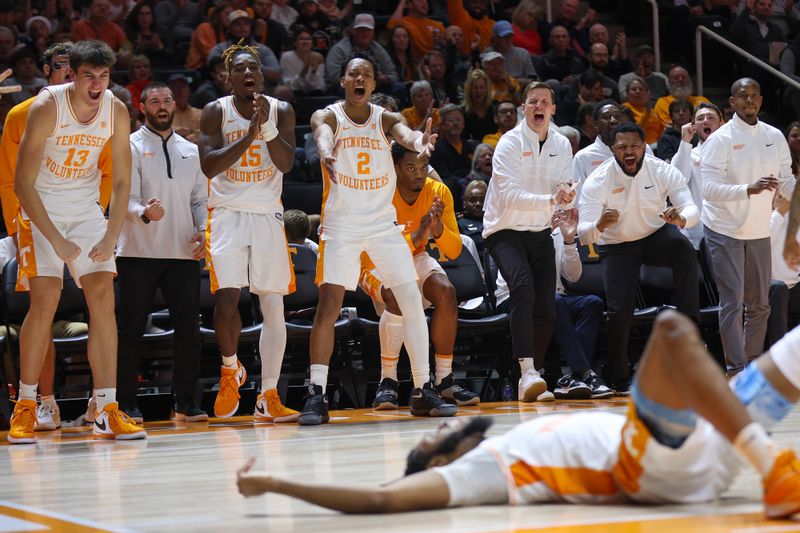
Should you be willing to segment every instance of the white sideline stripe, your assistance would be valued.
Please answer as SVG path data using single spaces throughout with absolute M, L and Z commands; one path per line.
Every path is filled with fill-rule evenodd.
M 133 530 L 119 528 L 98 523 L 90 520 L 77 517 L 56 512 L 3 500 L 0 500 L 0 505 L 31 513 L 37 514 L 62 521 L 81 525 L 86 527 L 105 530 L 122 533 L 128 533 Z

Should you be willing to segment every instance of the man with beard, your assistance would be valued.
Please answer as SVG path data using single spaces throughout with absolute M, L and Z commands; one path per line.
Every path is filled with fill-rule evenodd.
M 604 280 L 609 319 L 608 336 L 609 349 L 607 379 L 619 395 L 629 395 L 628 339 L 635 305 L 636 280 L 642 264 L 672 268 L 678 310 L 699 322 L 699 304 L 697 256 L 689 241 L 677 228 L 691 227 L 699 221 L 699 212 L 680 172 L 659 159 L 645 154 L 644 132 L 637 124 L 624 123 L 612 131 L 613 157 L 600 165 L 587 179 L 583 186 L 579 203 L 578 235 L 582 244 L 598 243 L 600 256 L 605 265 Z M 672 203 L 667 207 L 667 196 Z
M 493 420 L 487 417 L 451 419 L 423 439 L 407 456 L 405 477 L 372 488 L 306 482 L 253 472 L 254 457 L 237 472 L 237 488 L 246 498 L 266 493 L 282 494 L 346 513 L 391 513 L 493 504 L 532 505 L 545 503 L 618 504 L 628 502 L 651 504 L 712 502 L 727 491 L 741 469 L 740 457 L 753 466 L 763 480 L 766 518 L 787 518 L 800 510 L 800 465 L 793 449 L 782 449 L 765 431 L 783 419 L 800 396 L 798 368 L 800 330 L 795 330 L 748 368 L 748 373 L 729 386 L 703 344 L 696 327 L 677 312 L 667 311 L 658 316 L 637 374 L 633 397 L 626 415 L 606 412 L 558 414 L 537 417 L 511 428 L 506 434 L 485 438 Z
M 677 99 L 683 99 L 689 101 L 695 109 L 701 102 L 710 103 L 708 99 L 703 96 L 693 95 L 693 83 L 687 70 L 683 67 L 679 65 L 674 65 L 669 72 L 668 79 L 669 95 L 658 98 L 654 107 L 654 112 L 664 128 L 671 122 L 671 118 L 669 110 L 672 102 Z
M 654 105 L 657 99 L 668 94 L 668 77 L 659 71 L 655 70 L 655 56 L 654 49 L 648 45 L 642 45 L 636 49 L 634 56 L 634 63 L 635 67 L 632 72 L 628 72 L 620 76 L 618 88 L 621 101 L 627 101 L 627 88 L 631 81 L 637 76 L 641 77 L 648 86 L 650 93 L 650 103 Z
M 448 0 L 448 17 L 451 24 L 458 26 L 462 29 L 463 35 L 460 47 L 460 51 L 463 56 L 469 56 L 473 40 L 478 39 L 477 50 L 485 50 L 491 41 L 494 21 L 487 16 L 488 0 Z
M 118 398 L 123 410 L 135 419 L 141 417 L 137 402 L 137 378 L 141 363 L 141 343 L 156 290 L 160 290 L 170 310 L 170 318 L 175 331 L 173 385 L 175 397 L 175 420 L 192 422 L 208 420 L 207 414 L 197 407 L 194 396 L 199 373 L 200 342 L 198 321 L 199 313 L 200 260 L 205 254 L 205 224 L 207 217 L 207 180 L 201 170 L 197 146 L 174 131 L 172 124 L 176 106 L 172 91 L 162 82 L 154 82 L 142 91 L 140 109 L 145 117 L 145 124 L 130 137 L 132 158 L 131 191 L 127 215 L 117 248 L 117 262 L 119 289 Z

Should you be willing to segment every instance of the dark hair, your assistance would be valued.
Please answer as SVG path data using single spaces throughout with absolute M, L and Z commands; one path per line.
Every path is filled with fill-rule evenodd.
M 9 60 L 9 64 L 14 68 L 18 62 L 24 59 L 33 59 L 35 64 L 37 57 L 35 52 L 31 49 L 23 46 L 17 49 L 10 55 Z
M 694 108 L 691 103 L 687 100 L 680 98 L 672 101 L 669 106 L 668 111 L 671 118 L 674 113 L 680 110 L 688 110 L 690 114 L 694 114 Z
M 439 445 L 427 452 L 421 450 L 418 446 L 412 449 L 408 454 L 405 474 L 407 476 L 425 470 L 433 457 L 448 454 L 454 452 L 460 443 L 465 439 L 475 434 L 483 434 L 489 429 L 494 421 L 490 418 L 485 416 L 479 416 L 471 419 L 461 431 L 454 432 L 441 442 Z
M 525 87 L 522 94 L 522 98 L 523 102 L 527 99 L 527 96 L 530 91 L 537 89 L 544 89 L 550 92 L 553 103 L 555 103 L 555 94 L 552 87 L 548 84 L 544 82 L 540 81 L 532 81 Z
M 291 38 L 293 43 L 297 40 L 298 36 L 302 33 L 308 33 L 310 37 L 313 36 L 313 31 L 309 28 L 304 25 L 300 24 L 296 24 L 292 26 Z
M 296 241 L 307 238 L 310 234 L 310 222 L 306 213 L 300 210 L 294 209 L 289 209 L 284 212 L 283 216 L 285 232 L 289 241 Z
M 141 30 L 141 28 L 138 23 L 138 16 L 143 7 L 149 7 L 151 11 L 152 21 L 150 28 L 154 33 L 157 27 L 157 21 L 155 13 L 155 9 L 152 0 L 144 0 L 137 3 L 131 10 L 125 19 L 125 25 L 129 38 L 133 37 L 139 34 Z
M 597 84 L 603 82 L 603 78 L 599 72 L 592 68 L 585 70 L 580 76 L 579 81 L 580 85 L 586 87 L 591 87 Z
M 395 98 L 389 95 L 383 93 L 379 93 L 375 92 L 370 97 L 369 102 L 380 107 L 381 107 L 390 112 L 398 112 L 398 107 L 397 102 Z
M 225 63 L 225 59 L 221 55 L 217 55 L 212 57 L 208 60 L 207 72 L 208 70 L 209 75 L 215 70 L 218 65 Z
M 69 41 L 63 41 L 65 42 L 56 43 L 49 46 L 42 54 L 40 58 L 40 62 L 42 65 L 48 65 L 52 67 L 54 56 L 69 56 L 70 51 L 74 44 Z
M 621 112 L 621 105 L 613 99 L 605 99 L 596 104 L 593 114 L 593 120 L 597 121 L 601 112 L 603 108 L 610 105 L 614 106 L 617 110 Z
M 693 115 L 696 115 L 697 112 L 703 109 L 710 109 L 714 111 L 717 115 L 720 121 L 724 121 L 723 113 L 718 106 L 712 103 L 702 102 L 697 105 L 697 106 L 694 110 Z
M 97 40 L 87 40 L 78 42 L 71 48 L 69 56 L 70 66 L 76 74 L 79 68 L 85 65 L 93 67 L 112 67 L 116 62 L 116 56 L 109 46 L 104 42 Z
M 577 113 L 577 123 L 579 126 L 583 124 L 587 116 L 594 116 L 594 113 L 597 106 L 597 102 L 586 102 L 579 107 Z
M 439 114 L 442 120 L 444 120 L 445 115 L 454 112 L 459 112 L 463 118 L 466 116 L 462 107 L 456 104 L 449 103 L 442 106 L 439 110 Z
M 637 133 L 641 140 L 644 141 L 645 139 L 645 134 L 643 129 L 637 124 L 633 122 L 628 122 L 617 125 L 611 132 L 611 137 L 612 143 L 615 142 L 617 135 L 621 133 Z
M 342 64 L 340 72 L 340 78 L 344 78 L 348 67 L 351 62 L 356 59 L 362 59 L 369 62 L 373 70 L 373 74 L 376 78 L 379 72 L 375 63 L 370 57 L 365 54 L 360 52 L 356 52 L 345 62 Z
M 218 0 L 214 5 L 213 11 L 209 18 L 209 22 L 215 31 L 215 37 L 217 37 L 220 31 L 224 29 L 222 25 L 221 15 L 224 10 L 229 7 L 233 7 L 229 0 Z
M 391 153 L 394 164 L 398 164 L 404 156 L 408 153 L 417 153 L 412 150 L 408 149 L 396 141 L 393 141 L 391 145 Z
M 165 88 L 171 90 L 168 85 L 162 82 L 158 81 L 153 81 L 142 91 L 139 100 L 141 103 L 145 103 L 150 93 L 156 90 Z
M 788 136 L 792 129 L 799 128 L 800 128 L 800 121 L 792 121 L 786 128 L 784 132 L 784 136 L 788 138 Z
M 247 45 L 245 37 L 235 44 L 232 44 L 222 52 L 222 57 L 225 62 L 226 72 L 230 78 L 231 72 L 231 68 L 236 56 L 243 53 L 248 55 L 254 59 L 260 70 L 261 66 L 261 59 L 255 45 Z

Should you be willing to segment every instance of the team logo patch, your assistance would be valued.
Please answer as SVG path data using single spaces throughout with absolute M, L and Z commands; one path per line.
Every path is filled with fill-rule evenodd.
M 603 163 L 605 161 L 603 160 L 595 160 L 591 162 L 591 166 L 597 166 Z
M 100 124 L 101 129 L 102 128 L 106 128 L 107 127 L 107 123 L 104 121 L 103 120 Z
M 143 157 L 154 157 L 155 155 L 155 153 L 153 152 L 143 152 Z
M 534 154 L 533 153 L 532 151 L 524 151 L 526 152 L 522 152 L 522 156 L 525 157 L 530 157 Z
M 622 186 L 612 190 L 612 194 L 616 194 L 624 192 L 625 188 L 626 187 Z
M 741 150 L 743 147 L 744 149 L 745 144 L 737 144 L 732 146 L 733 150 Z
M 280 221 L 283 221 L 283 217 L 282 213 L 277 213 L 276 211 L 275 215 L 276 219 Z

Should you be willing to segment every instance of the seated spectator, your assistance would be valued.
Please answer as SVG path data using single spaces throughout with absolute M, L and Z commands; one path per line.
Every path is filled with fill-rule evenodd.
M 226 40 L 215 45 L 209 53 L 208 60 L 214 57 L 222 55 L 225 50 L 233 44 L 239 43 L 243 40 L 247 44 L 256 48 L 260 59 L 261 69 L 265 83 L 278 83 L 281 79 L 281 70 L 277 59 L 271 49 L 266 46 L 253 40 L 252 35 L 252 20 L 249 14 L 243 10 L 234 10 L 228 17 L 229 22 L 226 28 Z
M 670 104 L 669 109 L 671 120 L 670 124 L 663 132 L 657 143 L 656 156 L 669 162 L 678 150 L 681 142 L 681 130 L 684 124 L 691 122 L 694 110 L 693 106 L 688 101 L 681 99 L 677 99 Z
M 176 44 L 190 42 L 193 31 L 201 24 L 200 8 L 195 0 L 185 0 L 181 2 L 161 1 L 155 4 L 154 11 L 154 17 L 157 22 L 156 28 L 162 40 L 169 49 L 176 50 Z
M 468 138 L 480 141 L 486 135 L 496 131 L 497 126 L 494 121 L 493 92 L 491 81 L 485 71 L 479 69 L 475 69 L 470 72 L 464 85 L 464 94 L 463 107 L 465 111 L 465 134 Z
M 130 82 L 126 87 L 131 94 L 132 104 L 135 109 L 139 109 L 140 97 L 143 90 L 152 83 L 151 64 L 147 56 L 143 55 L 135 55 L 130 61 L 128 77 Z
M 491 51 L 482 55 L 481 62 L 482 67 L 491 82 L 495 102 L 510 102 L 517 106 L 521 105 L 521 87 L 519 82 L 507 72 L 505 62 L 504 56 L 498 52 Z
M 435 108 L 431 86 L 427 81 L 421 80 L 414 83 L 410 89 L 410 93 L 412 106 L 402 110 L 401 113 L 406 120 L 409 128 L 424 130 L 428 118 L 432 118 L 432 131 L 438 131 L 440 123 L 440 117 L 439 110 Z
M 445 28 L 442 23 L 428 17 L 429 4 L 427 0 L 400 0 L 395 10 L 387 24 L 389 30 L 399 26 L 404 28 L 409 32 L 412 45 L 412 53 L 416 59 L 420 59 L 435 49 L 443 49 L 445 42 Z M 403 17 L 403 11 L 407 8 L 407 14 Z
M 189 104 L 190 86 L 192 82 L 191 78 L 182 74 L 173 74 L 169 77 L 168 86 L 172 91 L 176 106 L 173 123 L 173 127 L 176 132 L 189 141 L 196 144 L 199 136 L 201 110 L 197 108 L 193 107 Z
M 223 57 L 218 56 L 209 61 L 208 70 L 210 79 L 203 81 L 193 93 L 190 98 L 191 105 L 201 109 L 208 103 L 221 97 L 229 95 L 229 91 L 226 87 L 227 74 Z
M 594 113 L 597 103 L 593 102 L 588 102 L 581 105 L 578 110 L 577 119 L 577 125 L 580 137 L 579 142 L 579 151 L 595 142 L 598 132 L 594 120 Z
M 254 17 L 253 34 L 256 40 L 269 47 L 278 58 L 289 45 L 290 36 L 286 28 L 280 23 L 275 21 L 270 18 L 273 10 L 273 0 L 254 0 L 253 5 Z
M 465 55 L 461 53 L 461 45 L 463 41 L 463 32 L 459 26 L 451 25 L 446 28 L 445 45 L 446 65 L 447 78 L 456 89 L 457 97 L 453 102 L 460 102 L 463 98 L 463 90 L 464 84 L 470 71 L 479 66 L 480 60 L 480 56 L 477 46 L 477 40 L 469 55 Z
M 620 101 L 627 101 L 627 88 L 630 82 L 637 76 L 643 79 L 648 87 L 650 95 L 651 104 L 654 105 L 658 98 L 669 94 L 668 80 L 667 76 L 658 71 L 654 70 L 655 64 L 655 54 L 653 48 L 647 45 L 642 45 L 636 49 L 634 56 L 634 71 L 624 74 L 620 76 L 618 85 Z
M 331 20 L 338 23 L 342 23 L 347 20 L 353 8 L 353 0 L 347 0 L 342 8 L 339 8 L 335 0 L 320 0 L 319 5 L 319 9 Z
M 47 48 L 56 41 L 53 40 L 52 26 L 50 20 L 42 16 L 33 16 L 27 20 L 25 24 L 26 36 L 26 46 L 31 49 L 36 57 L 40 57 Z
M 610 59 L 606 68 L 602 70 L 603 74 L 618 82 L 621 75 L 634 71 L 633 63 L 628 59 L 627 46 L 627 40 L 625 32 L 619 32 L 616 36 Z M 601 43 L 606 46 L 606 50 L 611 49 L 608 30 L 603 24 L 595 23 L 590 27 L 589 32 L 590 50 L 592 45 L 596 43 Z
M 561 82 L 570 81 L 566 78 L 571 78 L 581 74 L 586 69 L 586 65 L 577 53 L 570 48 L 570 38 L 567 29 L 562 26 L 556 26 L 551 29 L 549 36 L 550 49 L 542 56 L 542 69 L 539 73 L 540 79 L 546 80 L 551 79 Z
M 557 128 L 558 132 L 565 136 L 570 142 L 572 149 L 573 156 L 577 153 L 580 148 L 580 143 L 581 135 L 579 131 L 573 127 L 568 125 L 566 126 L 561 126 Z
M 125 19 L 125 29 L 128 41 L 132 44 L 132 53 L 146 56 L 158 66 L 169 67 L 174 67 L 174 56 L 173 51 L 167 48 L 161 37 L 157 32 L 158 24 L 154 14 L 154 9 L 151 3 L 147 1 L 143 1 L 136 4 Z
M 217 0 L 213 13 L 211 14 L 208 22 L 201 23 L 194 31 L 191 36 L 190 45 L 186 61 L 186 68 L 193 70 L 199 69 L 206 65 L 209 59 L 209 54 L 216 45 L 226 40 L 226 29 L 229 23 L 229 15 L 234 11 L 229 0 Z
M 140 118 L 140 110 L 133 107 L 132 102 L 131 94 L 123 85 L 114 84 L 109 86 L 109 89 L 115 97 L 119 99 L 127 108 L 129 117 L 130 129 L 132 133 L 138 130 L 142 125 Z
M 589 40 L 588 29 L 594 22 L 596 17 L 596 13 L 594 9 L 588 9 L 582 17 L 579 17 L 579 11 L 580 5 L 578 0 L 562 0 L 559 5 L 552 21 L 544 24 L 545 31 L 541 34 L 548 41 L 553 29 L 558 26 L 563 27 L 568 32 L 569 46 L 579 54 L 584 55 L 588 49 L 589 45 Z
M 609 65 L 609 52 L 606 45 L 602 43 L 595 43 L 590 46 L 587 56 L 590 64 L 590 68 L 594 69 L 601 76 L 603 87 L 603 97 L 619 101 L 618 85 L 617 81 L 605 74 Z
M 514 35 L 511 23 L 507 21 L 497 21 L 493 27 L 492 45 L 485 50 L 486 53 L 494 51 L 504 55 L 506 68 L 509 75 L 513 77 L 523 86 L 531 81 L 539 79 L 532 62 L 530 54 L 524 49 L 513 45 L 512 40 Z
M 461 53 L 466 56 L 470 54 L 473 41 L 477 43 L 477 50 L 484 50 L 490 43 L 494 21 L 487 16 L 488 10 L 488 0 L 447 0 L 448 17 L 451 24 L 459 26 L 463 33 L 463 40 L 461 46 Z
M 780 68 L 781 72 L 800 83 L 800 33 L 788 44 L 781 54 L 780 61 Z M 791 108 L 795 116 L 800 116 L 800 90 L 786 84 L 783 94 L 783 100 L 784 104 L 787 108 Z
M 37 58 L 31 49 L 24 47 L 20 47 L 10 56 L 10 64 L 14 76 L 7 79 L 4 85 L 14 85 L 18 84 L 22 87 L 21 91 L 5 96 L 4 99 L 9 99 L 15 105 L 37 95 L 41 89 L 47 85 L 47 80 L 39 75 L 39 71 L 37 68 Z
M 120 26 L 110 20 L 110 5 L 108 0 L 92 0 L 89 9 L 89 17 L 75 22 L 72 27 L 72 40 L 76 42 L 84 40 L 96 39 L 105 42 L 115 53 L 119 54 L 128 41 L 124 31 Z
M 578 110 L 581 105 L 590 102 L 598 102 L 603 100 L 603 80 L 601 75 L 593 69 L 588 69 L 579 76 L 577 87 L 577 94 L 575 94 L 569 89 L 562 92 L 562 99 L 557 101 L 556 115 L 553 120 L 557 125 L 570 125 L 578 123 Z
M 441 124 L 439 130 L 439 136 L 435 146 L 435 150 L 430 159 L 430 163 L 448 186 L 453 194 L 453 198 L 459 198 L 461 194 L 461 187 L 458 183 L 460 179 L 465 177 L 471 171 L 471 164 L 474 148 L 477 142 L 468 140 L 463 134 L 464 126 L 464 113 L 461 107 L 454 104 L 447 104 L 440 109 Z
M 312 46 L 312 34 L 307 28 L 296 27 L 294 39 L 294 50 L 290 50 L 283 53 L 280 60 L 280 64 L 284 83 L 290 87 L 295 93 L 307 94 L 324 92 L 326 87 L 325 68 L 325 61 L 322 55 L 311 50 Z
M 538 21 L 541 16 L 541 8 L 536 4 L 534 0 L 522 0 L 514 10 L 511 18 L 513 33 L 513 37 L 512 41 L 513 45 L 524 49 L 531 55 L 539 55 L 543 54 L 542 38 L 538 31 Z
M 515 105 L 510 102 L 502 102 L 497 105 L 495 113 L 495 121 L 498 127 L 497 133 L 486 135 L 481 142 L 490 146 L 495 149 L 502 135 L 514 128 L 517 123 L 517 110 Z
M 487 188 L 486 182 L 481 180 L 476 180 L 468 183 L 464 189 L 463 208 L 463 214 L 458 220 L 458 227 L 461 234 L 467 236 L 474 242 L 479 254 L 483 255 L 485 248 L 484 240 L 482 236 L 483 228 L 483 217 L 484 213 L 483 209 Z
M 302 26 L 309 29 L 312 33 L 313 43 L 313 50 L 320 53 L 324 56 L 329 52 L 334 44 L 342 38 L 342 22 L 332 19 L 320 9 L 319 0 L 299 0 L 298 4 L 298 17 L 291 26 L 289 31 L 294 34 L 296 26 Z
M 679 65 L 675 65 L 669 70 L 668 82 L 670 94 L 659 98 L 655 105 L 654 110 L 663 127 L 667 126 L 671 119 L 669 112 L 669 106 L 676 99 L 681 98 L 689 101 L 694 108 L 701 102 L 710 103 L 708 99 L 703 96 L 693 95 L 693 83 L 687 70 Z
M 51 19 L 51 23 L 55 22 L 58 26 L 53 26 L 53 35 L 62 38 L 72 36 L 72 28 L 75 22 L 81 20 L 81 15 L 80 10 L 75 8 L 73 0 L 56 0 L 56 15 L 55 20 Z
M 297 11 L 290 5 L 292 0 L 273 0 L 274 3 L 270 19 L 283 25 L 287 32 L 295 22 L 299 15 Z
M 792 159 L 792 172 L 796 178 L 800 175 L 800 122 L 796 121 L 790 123 L 786 130 L 786 135 Z
M 4 26 L 0 26 L 0 69 L 4 70 L 10 66 L 10 57 L 12 53 L 17 47 L 17 38 L 12 30 Z
M 648 87 L 645 81 L 640 76 L 635 76 L 628 85 L 628 101 L 623 104 L 623 108 L 629 109 L 633 114 L 634 121 L 645 131 L 645 140 L 649 145 L 658 142 L 660 136 L 664 129 L 660 121 L 652 108 Z
M 471 164 L 471 170 L 462 183 L 462 190 L 469 183 L 476 180 L 485 182 L 488 185 L 492 175 L 492 161 L 494 152 L 494 148 L 487 144 L 481 143 L 475 147 Z
M 420 64 L 421 79 L 429 82 L 431 86 L 434 99 L 434 106 L 439 107 L 451 101 L 457 101 L 458 97 L 455 86 L 447 75 L 446 55 L 440 51 L 433 51 L 426 55 Z
M 770 20 L 772 13 L 772 0 L 747 0 L 744 7 L 729 27 L 729 35 L 735 43 L 766 63 L 770 64 L 770 48 L 772 43 L 787 40 L 787 36 L 780 27 Z M 743 67 L 742 75 L 754 78 L 763 86 L 765 79 L 771 81 L 773 77 L 762 75 L 762 69 L 755 64 L 748 61 Z
M 284 210 L 283 218 L 287 241 L 291 244 L 301 245 L 310 249 L 316 254 L 318 254 L 318 244 L 307 237 L 309 237 L 311 233 L 310 221 L 308 216 L 305 212 L 295 209 Z
M 412 82 L 418 79 L 417 64 L 411 52 L 410 39 L 410 34 L 406 28 L 398 25 L 391 30 L 388 44 L 386 49 L 394 65 L 401 82 Z

